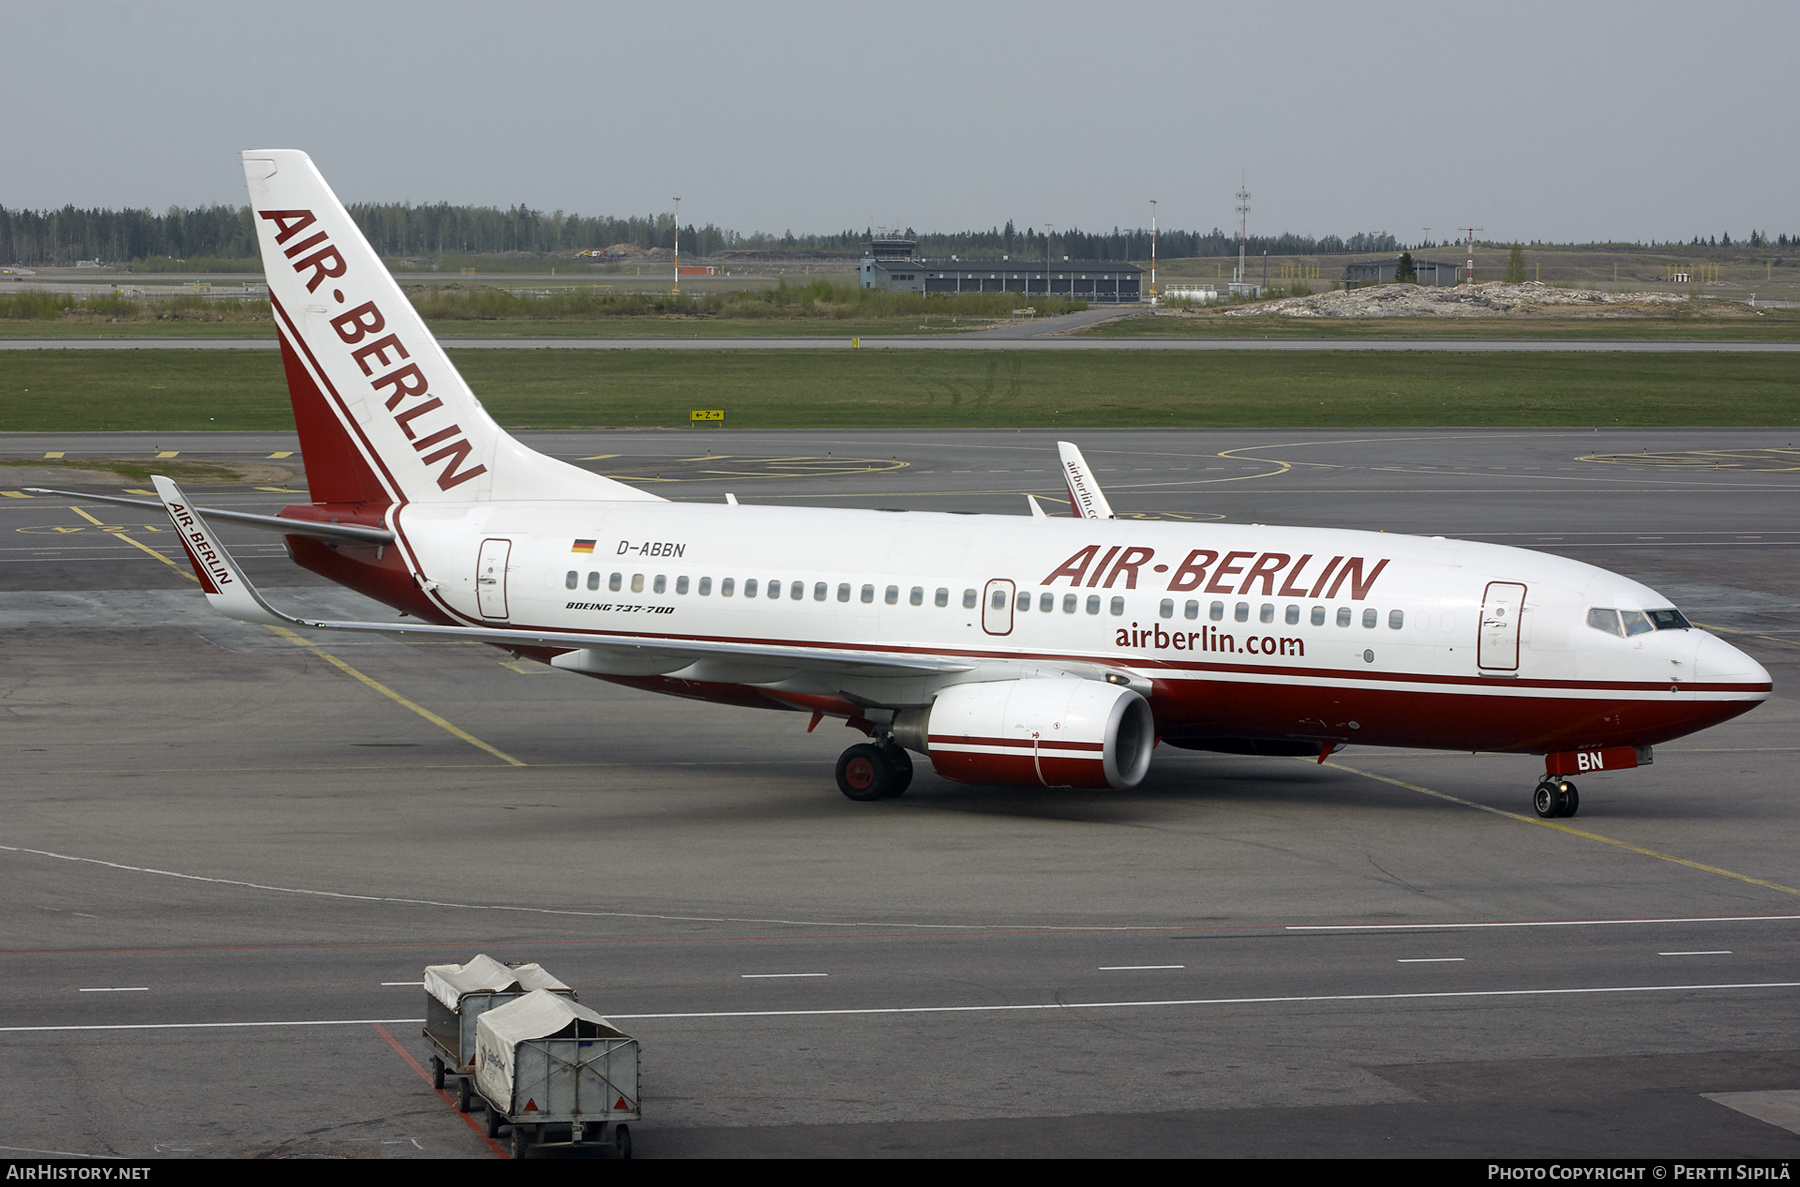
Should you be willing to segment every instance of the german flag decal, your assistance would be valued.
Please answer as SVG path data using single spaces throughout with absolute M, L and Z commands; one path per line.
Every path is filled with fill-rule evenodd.
M 578 539 L 573 542 L 572 553 L 581 554 L 593 554 L 597 540 L 591 539 Z

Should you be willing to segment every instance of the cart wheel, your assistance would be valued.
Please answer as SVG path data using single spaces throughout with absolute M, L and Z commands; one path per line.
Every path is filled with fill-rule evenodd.
M 497 1138 L 501 1126 L 505 1120 L 498 1110 L 490 1103 L 485 1103 L 485 1134 L 490 1139 Z
M 521 1160 L 527 1157 L 531 1144 L 531 1135 L 529 1131 L 531 1127 L 514 1124 L 512 1128 L 512 1157 L 516 1160 Z
M 440 1091 L 444 1088 L 445 1074 L 445 1063 L 439 1058 L 435 1056 L 431 1057 L 432 1078 L 433 1088 Z
M 456 1106 L 458 1111 L 467 1114 L 471 1109 L 473 1096 L 471 1079 L 465 1076 L 459 1078 L 457 1092 Z
M 632 1155 L 632 1142 L 629 1127 L 623 1124 L 617 1124 L 615 1128 L 614 1142 L 617 1157 L 621 1159 L 630 1159 Z

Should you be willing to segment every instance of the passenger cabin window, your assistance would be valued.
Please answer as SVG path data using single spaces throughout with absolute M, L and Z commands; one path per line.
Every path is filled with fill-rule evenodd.
M 862 586 L 860 594 L 860 601 L 865 604 L 873 604 L 875 593 L 875 587 L 869 583 Z
M 724 578 L 720 584 L 720 596 L 725 597 L 731 597 L 734 595 L 735 583 L 735 578 Z
M 1199 615 L 1199 603 L 1194 600 L 1189 600 L 1184 603 L 1183 612 L 1184 618 L 1190 620 L 1196 620 Z
M 657 594 L 664 594 L 667 590 L 667 580 L 666 575 L 658 574 L 653 578 L 653 592 Z
M 1403 629 L 1404 623 L 1404 611 L 1397 609 L 1390 611 L 1388 622 L 1389 629 L 1398 630 Z
M 1249 603 L 1241 602 L 1234 606 L 1233 616 L 1235 621 L 1240 623 L 1249 621 Z
M 828 584 L 824 582 L 816 582 L 814 587 L 813 596 L 813 601 L 822 602 L 826 600 L 828 596 Z M 846 585 L 844 601 L 848 599 L 848 588 Z M 798 595 L 798 589 L 796 588 L 796 598 Z
M 576 571 L 568 571 L 566 578 L 566 588 L 572 590 L 578 588 L 579 578 L 579 573 Z
M 677 578 L 676 587 L 676 593 L 679 595 L 686 595 L 689 591 L 689 577 L 684 575 Z
M 973 609 L 977 606 L 979 598 L 977 591 L 971 588 L 964 591 L 962 602 L 965 609 Z M 997 591 L 997 595 L 1000 599 L 994 608 L 1003 609 L 1005 605 L 1005 599 L 1003 591 Z
M 1039 608 L 1040 612 L 1045 613 L 1051 613 L 1055 608 L 1056 602 L 1056 598 L 1054 593 L 1046 591 L 1040 595 Z
M 1086 612 L 1090 615 L 1097 615 L 1100 611 L 1102 598 L 1098 594 L 1087 597 Z
M 700 596 L 710 596 L 712 592 L 712 578 L 708 576 L 700 579 L 698 586 L 698 592 Z
M 891 585 L 886 588 L 884 600 L 886 605 L 894 605 L 898 603 L 899 587 Z
M 1274 620 L 1274 614 L 1275 608 L 1273 604 L 1264 604 L 1260 607 L 1259 614 L 1259 622 L 1266 624 L 1271 624 Z
M 632 593 L 642 593 L 644 589 L 644 575 L 640 573 L 632 575 L 630 588 Z
M 1032 602 L 1032 595 L 1027 591 L 1021 591 L 1017 596 L 1015 605 L 1017 610 L 1021 612 L 1029 612 Z
M 1224 616 L 1224 604 L 1219 601 L 1215 601 L 1210 604 L 1209 611 L 1209 616 L 1212 621 L 1221 621 Z
M 1109 608 L 1112 616 L 1122 616 L 1125 609 L 1125 598 L 1116 596 L 1111 599 Z
M 1164 599 L 1160 602 L 1159 609 L 1159 616 L 1165 619 L 1171 619 L 1174 615 L 1174 601 L 1171 599 Z
M 1336 618 L 1336 625 L 1341 628 L 1350 627 L 1352 619 L 1352 611 L 1349 606 L 1338 607 Z
M 1314 606 L 1311 611 L 1310 620 L 1312 626 L 1324 626 L 1326 619 L 1326 608 L 1322 606 Z
M 623 575 L 617 571 L 609 575 L 608 584 L 608 589 L 613 592 L 618 592 L 622 589 Z
M 841 603 L 847 603 L 851 600 L 852 588 L 848 583 L 840 583 L 838 587 L 837 596 L 837 600 Z
M 940 587 L 935 591 L 934 598 L 934 605 L 939 608 L 947 607 L 949 603 L 949 592 L 947 588 Z
M 1375 608 L 1365 608 L 1362 617 L 1362 626 L 1366 629 L 1373 629 L 1378 625 L 1379 614 Z
M 922 606 L 924 601 L 924 588 L 916 586 L 911 588 L 909 595 L 909 603 L 914 606 Z
M 992 600 L 992 608 L 998 610 L 1005 609 L 1007 601 L 1005 589 L 997 588 L 993 591 Z M 1022 600 L 1027 607 L 1029 604 L 1029 598 L 1027 594 Z M 973 598 L 965 598 L 966 602 L 972 606 Z M 972 590 L 968 593 L 973 594 Z
M 1078 595 L 1072 593 L 1064 594 L 1062 609 L 1065 614 L 1072 614 L 1076 612 L 1078 604 Z
M 1300 606 L 1293 604 L 1289 604 L 1285 610 L 1285 623 L 1288 625 L 1297 625 L 1300 620 Z
M 757 579 L 752 578 L 745 581 L 743 585 L 743 595 L 747 598 L 753 598 L 757 596 L 759 587 Z M 727 590 L 727 596 L 729 596 L 729 590 Z

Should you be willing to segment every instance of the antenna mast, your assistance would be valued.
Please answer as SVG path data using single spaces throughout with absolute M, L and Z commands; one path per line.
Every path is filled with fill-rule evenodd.
M 1240 189 L 1237 193 L 1237 203 L 1236 210 L 1240 217 L 1239 263 L 1236 278 L 1239 283 L 1244 282 L 1246 278 L 1245 253 L 1246 233 L 1246 222 L 1245 217 L 1250 209 L 1249 202 L 1250 194 L 1241 182 Z
M 1474 267 L 1473 248 L 1474 234 L 1484 231 L 1484 228 L 1463 227 L 1458 229 L 1467 234 L 1467 261 L 1465 277 L 1468 283 L 1474 284 Z

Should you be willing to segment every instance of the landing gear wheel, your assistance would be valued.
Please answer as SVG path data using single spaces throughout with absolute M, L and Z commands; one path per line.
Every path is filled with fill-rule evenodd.
M 1538 783 L 1533 796 L 1533 806 L 1536 813 L 1540 818 L 1549 819 L 1559 816 L 1561 807 L 1561 797 L 1558 786 L 1554 781 L 1546 780 Z
M 913 765 L 909 754 L 901 747 L 891 744 L 881 748 L 891 764 L 892 772 L 889 784 L 882 792 L 882 798 L 894 798 L 903 794 L 908 788 L 913 775 Z
M 1566 818 L 1575 816 L 1579 808 L 1579 795 L 1574 785 L 1565 782 L 1560 785 L 1559 804 L 1559 816 Z
M 854 801 L 871 801 L 883 798 L 894 779 L 894 766 L 886 749 L 870 744 L 858 744 L 847 749 L 840 757 L 836 766 L 836 779 L 841 792 Z

